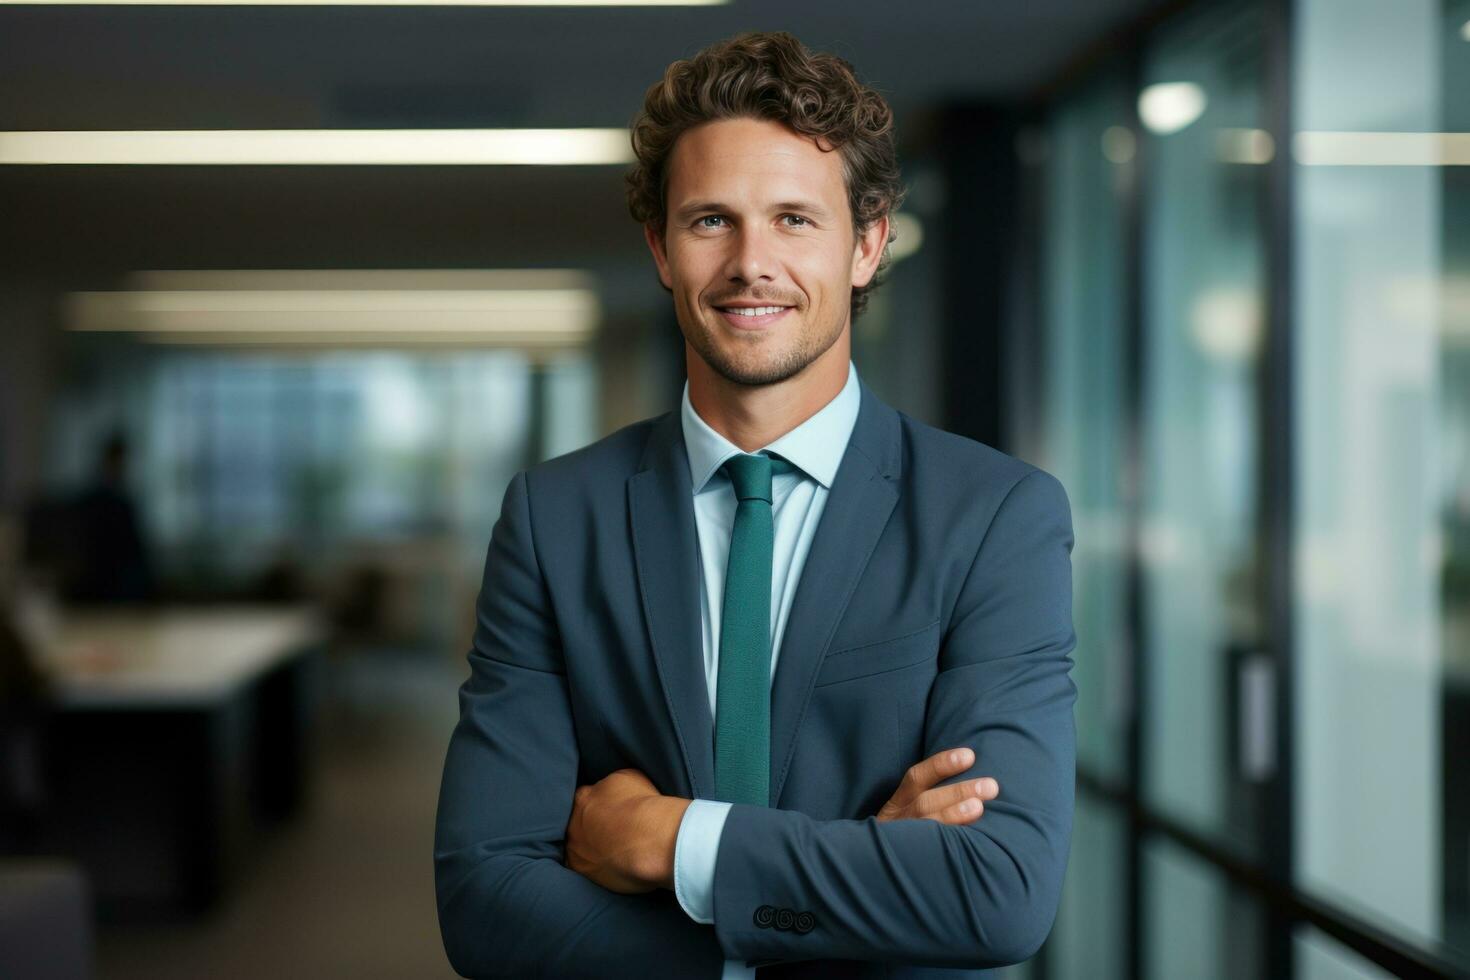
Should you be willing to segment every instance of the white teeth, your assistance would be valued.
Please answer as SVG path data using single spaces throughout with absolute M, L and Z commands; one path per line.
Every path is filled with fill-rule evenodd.
M 770 307 L 752 308 L 731 308 L 727 311 L 733 313 L 743 316 L 752 317 L 780 312 L 785 307 L 775 306 Z

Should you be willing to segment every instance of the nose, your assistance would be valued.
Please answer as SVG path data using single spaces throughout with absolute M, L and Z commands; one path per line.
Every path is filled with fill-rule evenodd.
M 730 237 L 731 245 L 724 272 L 729 281 L 750 284 L 774 278 L 775 264 L 769 243 L 758 227 L 745 226 Z

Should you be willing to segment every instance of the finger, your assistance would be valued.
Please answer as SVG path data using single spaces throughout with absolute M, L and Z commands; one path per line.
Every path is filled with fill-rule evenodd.
M 974 752 L 966 747 L 959 747 L 937 753 L 925 760 L 917 767 L 920 771 L 918 777 L 920 794 L 947 777 L 966 771 L 974 762 Z
M 998 795 L 999 789 L 997 781 L 990 777 L 981 777 L 931 789 L 922 794 L 916 802 L 915 807 L 921 817 L 940 812 L 966 799 L 975 798 L 985 801 L 993 799 Z
M 989 777 L 982 777 L 948 785 L 936 787 L 925 792 L 915 801 L 914 808 L 918 816 L 932 816 L 966 799 L 975 798 L 987 801 L 998 795 L 998 785 L 995 780 Z
M 894 795 L 894 801 L 899 807 L 908 808 L 926 790 L 945 777 L 961 773 L 975 763 L 975 751 L 962 747 L 941 752 L 937 752 L 924 760 L 910 766 Z
M 982 816 L 984 811 L 984 803 L 977 797 L 972 797 L 956 803 L 944 809 L 935 817 L 939 822 L 949 824 L 962 824 L 969 823 Z

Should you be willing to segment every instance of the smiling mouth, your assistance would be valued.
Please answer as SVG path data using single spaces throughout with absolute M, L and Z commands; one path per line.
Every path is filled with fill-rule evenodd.
M 760 330 L 782 319 L 793 307 L 774 305 L 754 307 L 715 307 L 726 321 L 738 330 Z
M 716 307 L 723 312 L 752 318 L 781 312 L 790 307 L 772 305 L 760 307 Z

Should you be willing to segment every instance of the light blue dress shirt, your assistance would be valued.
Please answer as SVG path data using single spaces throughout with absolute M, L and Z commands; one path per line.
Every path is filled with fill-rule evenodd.
M 774 677 L 781 640 L 803 566 L 828 495 L 859 413 L 860 390 L 855 366 L 850 359 L 848 378 L 842 390 L 825 406 L 794 429 L 759 450 L 775 453 L 795 464 L 797 471 L 773 476 L 772 509 L 774 528 L 772 585 L 771 672 Z M 730 479 L 720 470 L 726 460 L 743 451 L 709 426 L 691 406 L 687 380 L 682 395 L 682 429 L 690 467 L 702 568 L 701 609 L 703 651 L 711 718 L 715 718 L 720 626 L 727 556 L 737 503 Z M 695 799 L 686 811 L 677 833 L 674 874 L 676 895 L 682 907 L 697 923 L 712 923 L 712 887 L 719 842 L 731 803 Z M 756 973 L 741 960 L 726 960 L 722 980 L 751 980 Z

